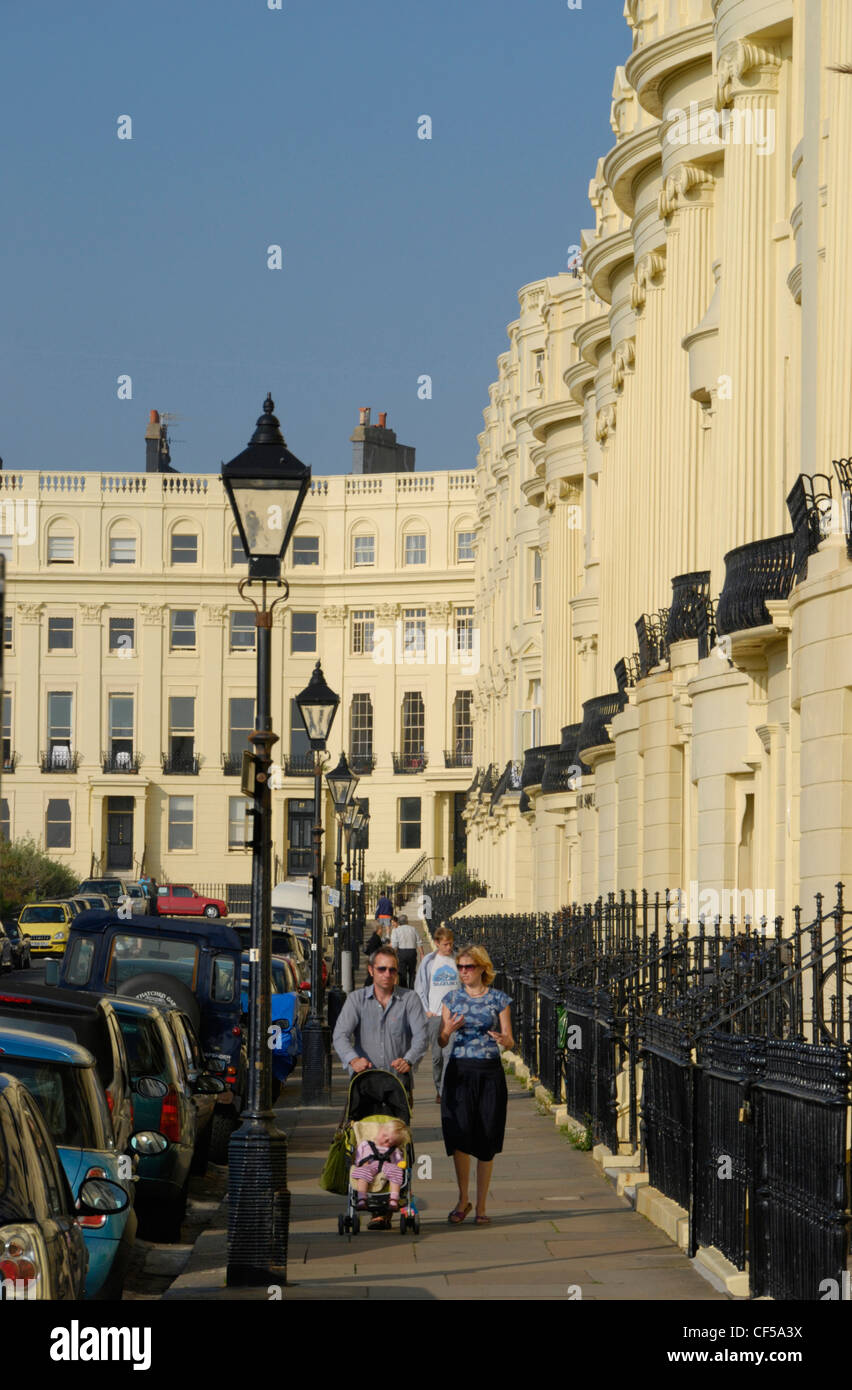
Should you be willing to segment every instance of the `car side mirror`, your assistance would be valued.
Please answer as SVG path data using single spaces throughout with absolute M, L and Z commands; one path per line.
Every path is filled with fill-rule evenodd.
M 133 1081 L 133 1089 L 142 1099 L 154 1099 L 164 1097 L 168 1092 L 168 1085 L 159 1078 L 151 1076 L 140 1076 Z
M 211 1095 L 223 1093 L 226 1088 L 224 1084 L 219 1077 L 204 1073 L 199 1076 L 196 1081 L 193 1088 L 195 1094 Z
M 149 1156 L 161 1154 L 168 1148 L 168 1139 L 162 1134 L 156 1131 L 139 1131 L 130 1136 L 129 1147 L 140 1156 Z
M 81 1186 L 77 1206 L 80 1215 L 93 1216 L 117 1214 L 125 1210 L 129 1205 L 129 1199 L 125 1190 L 116 1183 L 106 1179 L 92 1178 L 86 1180 Z
M 58 986 L 59 982 L 59 961 L 52 959 L 45 961 L 45 973 L 44 978 L 47 985 Z

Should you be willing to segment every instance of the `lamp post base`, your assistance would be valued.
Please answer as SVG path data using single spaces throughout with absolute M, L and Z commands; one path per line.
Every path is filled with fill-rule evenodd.
M 285 1284 L 286 1280 L 290 1195 L 287 1185 L 287 1137 L 276 1128 L 272 1112 L 266 1112 L 245 1118 L 239 1129 L 231 1135 L 229 1146 L 227 1285 L 231 1287 Z
M 329 1029 L 332 1033 L 345 1002 L 346 994 L 343 988 L 337 984 L 330 987 L 326 992 L 327 1017 Z
M 302 1105 L 331 1105 L 331 1035 L 328 1026 L 313 1014 L 307 1019 L 302 1032 Z

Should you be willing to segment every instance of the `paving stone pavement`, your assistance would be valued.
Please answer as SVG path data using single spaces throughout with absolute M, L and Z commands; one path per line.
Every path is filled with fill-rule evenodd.
M 336 1221 L 345 1199 L 320 1190 L 317 1179 L 346 1096 L 343 1072 L 335 1070 L 335 1105 L 329 1109 L 301 1109 L 299 1083 L 287 1087 L 276 1114 L 289 1139 L 288 1182 L 292 1197 L 286 1300 L 482 1300 L 687 1301 L 726 1300 L 656 1226 L 636 1214 L 599 1171 L 590 1154 L 574 1150 L 521 1084 L 510 1075 L 508 1120 L 504 1150 L 495 1161 L 489 1211 L 493 1225 L 476 1228 L 470 1215 L 461 1227 L 450 1226 L 446 1218 L 456 1199 L 451 1160 L 445 1155 L 427 1055 L 417 1074 L 413 1135 L 417 1159 L 413 1189 L 421 1216 L 420 1236 L 393 1230 L 340 1237 Z M 269 1299 L 276 1291 L 225 1289 L 226 1205 L 201 1235 L 186 1268 L 164 1295 L 165 1299 L 232 1298 Z M 431 1160 L 431 1180 L 415 1176 L 425 1157 Z

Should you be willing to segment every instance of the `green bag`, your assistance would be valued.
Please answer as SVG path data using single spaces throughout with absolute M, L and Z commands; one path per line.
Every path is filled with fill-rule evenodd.
M 347 1195 L 349 1190 L 348 1127 L 342 1127 L 336 1131 L 318 1184 L 325 1190 L 341 1195 Z

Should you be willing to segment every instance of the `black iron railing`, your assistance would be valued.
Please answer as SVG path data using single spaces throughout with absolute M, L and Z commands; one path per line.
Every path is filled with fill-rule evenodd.
M 710 599 L 710 571 L 699 571 L 676 576 L 672 580 L 672 602 L 668 612 L 666 639 L 668 645 L 683 640 L 698 638 L 706 623 L 708 603 Z
M 297 777 L 313 777 L 315 761 L 313 752 L 285 755 L 282 761 L 282 765 L 285 775 Z
M 842 523 L 845 531 L 848 558 L 852 559 L 852 458 L 844 458 L 833 461 L 833 466 L 837 475 L 841 498 L 842 514 Z
M 540 785 L 548 756 L 560 750 L 560 745 L 555 744 L 551 745 L 542 745 L 525 750 L 524 759 L 521 775 L 521 785 L 523 789 L 533 786 Z
M 164 775 L 174 775 L 197 776 L 201 765 L 201 758 L 198 754 L 173 756 L 163 753 L 162 758 L 162 770 Z
M 223 775 L 228 776 L 240 776 L 242 769 L 242 753 L 237 753 L 231 754 L 223 754 Z
M 490 808 L 491 812 L 506 792 L 518 792 L 522 791 L 521 782 L 521 765 L 519 761 L 509 760 L 497 781 L 491 797 Z
M 799 474 L 786 500 L 793 529 L 794 562 L 796 580 L 803 580 L 807 575 L 809 556 L 816 553 L 821 542 L 830 529 L 832 504 L 832 479 L 826 474 Z
M 578 733 L 577 740 L 578 752 L 611 742 L 606 727 L 624 706 L 624 698 L 619 691 L 611 694 L 595 697 L 583 703 L 583 720 Z
M 428 763 L 428 755 L 423 752 L 413 752 L 409 753 L 396 752 L 392 753 L 393 770 L 395 774 L 416 774 L 424 771 Z
M 351 754 L 348 760 L 351 771 L 358 776 L 370 775 L 374 770 L 376 763 L 376 759 L 374 755 L 360 754 Z
M 443 750 L 445 768 L 467 768 L 472 766 L 472 750 L 454 752 L 447 750 Z
M 792 532 L 742 545 L 725 555 L 725 583 L 716 609 L 716 629 L 720 635 L 769 624 L 771 620 L 765 602 L 786 599 L 790 594 L 795 578 L 795 552 Z
M 0 759 L 0 771 L 5 774 L 13 774 L 16 768 L 19 756 L 16 751 L 12 750 L 9 754 Z
M 541 780 L 541 788 L 542 794 L 554 792 L 577 791 L 580 787 L 583 775 L 590 774 L 591 770 L 580 758 L 578 741 L 582 725 L 576 722 L 575 724 L 563 727 L 560 747 L 549 753 L 546 759 Z
M 68 773 L 77 771 L 81 760 L 81 754 L 64 747 L 58 747 L 48 752 L 43 751 L 40 755 L 40 767 L 42 773 Z
M 113 773 L 129 773 L 138 774 L 143 761 L 143 754 L 128 752 L 118 752 L 114 753 L 102 752 L 102 769 L 104 774 Z

